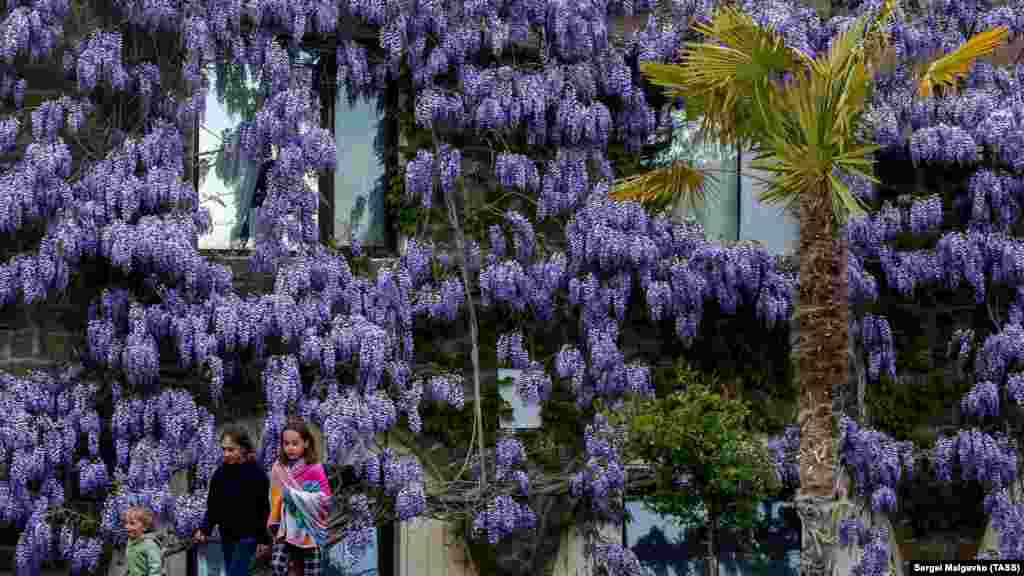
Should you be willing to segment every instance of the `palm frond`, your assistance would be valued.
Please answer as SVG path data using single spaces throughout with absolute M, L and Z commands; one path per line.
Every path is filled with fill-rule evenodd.
M 641 71 L 654 83 L 694 104 L 702 118 L 702 130 L 724 143 L 751 145 L 758 152 L 753 167 L 772 173 L 770 188 L 760 196 L 762 201 L 790 205 L 805 197 L 831 211 L 837 224 L 865 208 L 837 173 L 857 173 L 871 178 L 871 148 L 858 143 L 855 130 L 867 104 L 872 76 L 872 59 L 886 43 L 884 24 L 895 11 L 895 0 L 887 0 L 877 15 L 860 17 L 832 42 L 831 50 L 814 58 L 785 46 L 781 36 L 757 25 L 752 18 L 733 6 L 718 9 L 710 22 L 695 24 L 695 29 L 705 37 L 703 42 L 686 44 L 680 65 L 642 64 Z M 636 176 L 619 183 L 612 197 L 652 203 L 683 197 L 691 204 L 704 203 L 704 178 L 690 163 L 678 162 L 669 167 Z M 784 72 L 792 74 L 791 80 L 778 81 Z
M 848 186 L 834 173 L 829 175 L 829 182 L 831 191 L 830 196 L 833 213 L 833 220 L 836 222 L 845 222 L 850 216 L 862 216 L 866 211 L 866 207 L 861 199 L 853 195 Z
M 770 186 L 760 197 L 763 202 L 793 206 L 802 196 L 826 194 L 819 199 L 823 208 L 831 210 L 835 222 L 841 223 L 852 214 L 862 213 L 864 206 L 834 174 L 838 171 L 871 173 L 870 148 L 859 145 L 854 130 L 867 105 L 870 83 L 865 38 L 870 23 L 866 16 L 856 21 L 834 40 L 829 51 L 808 62 L 807 70 L 769 94 L 773 99 L 768 102 L 758 102 L 764 116 L 774 117 L 774 122 L 766 123 L 767 130 L 762 141 L 762 154 L 752 163 L 753 167 L 774 174 Z
M 653 62 L 640 62 L 640 70 L 652 84 L 664 88 L 666 95 L 674 97 L 684 95 L 681 90 L 685 83 L 686 79 L 681 66 L 677 64 L 668 64 Z
M 757 25 L 750 16 L 732 5 L 716 11 L 710 22 L 696 23 L 693 28 L 705 37 L 705 41 L 687 43 L 681 53 L 682 64 L 640 63 L 641 72 L 653 83 L 664 88 L 669 96 L 685 96 L 689 100 L 699 99 L 702 130 L 724 143 L 737 144 L 750 139 L 755 129 L 758 118 L 752 111 L 753 97 L 760 91 L 764 91 L 772 77 L 798 66 L 801 56 L 785 45 L 781 36 Z
M 745 87 L 756 84 L 760 81 L 795 68 L 799 57 L 793 50 L 786 46 L 781 35 L 760 26 L 747 14 L 734 6 L 727 6 L 716 11 L 710 22 L 695 24 L 694 29 L 705 36 L 704 42 L 687 44 L 682 53 L 683 85 L 687 91 L 701 93 L 728 87 Z
M 677 160 L 670 165 L 632 176 L 617 183 L 609 196 L 616 200 L 632 200 L 647 204 L 656 204 L 665 205 L 677 199 L 682 200 L 687 206 L 698 207 L 702 206 L 706 199 L 706 185 L 709 179 L 715 178 L 701 169 L 693 166 L 684 160 Z
M 991 54 L 994 50 L 1003 44 L 1008 37 L 1009 31 L 1006 26 L 1000 26 L 975 35 L 953 51 L 935 60 L 928 65 L 919 82 L 918 89 L 919 95 L 923 97 L 931 96 L 935 87 L 942 85 L 952 86 L 969 71 L 971 67 L 978 58 Z

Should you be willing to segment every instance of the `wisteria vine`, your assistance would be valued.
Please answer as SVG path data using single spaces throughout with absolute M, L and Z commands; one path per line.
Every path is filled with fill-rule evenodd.
M 508 310 L 539 323 L 573 319 L 581 336 L 550 360 L 532 359 L 515 324 L 497 344 L 503 360 L 525 370 L 517 383 L 525 398 L 543 402 L 561 380 L 569 384 L 581 406 L 654 393 L 650 368 L 621 351 L 622 328 L 636 295 L 652 323 L 669 323 L 681 344 L 692 345 L 710 302 L 730 314 L 749 308 L 768 329 L 787 320 L 794 280 L 777 271 L 772 257 L 754 245 L 720 246 L 707 241 L 700 230 L 607 198 L 615 167 L 605 154 L 612 143 L 636 153 L 655 136 L 659 115 L 648 102 L 635 62 L 673 58 L 691 19 L 709 16 L 712 2 L 684 2 L 625 38 L 611 34 L 610 17 L 653 9 L 645 2 L 381 2 L 201 0 L 182 4 L 115 0 L 115 15 L 82 35 L 63 35 L 72 14 L 67 0 L 8 1 L 0 21 L 0 95 L 11 114 L 0 121 L 0 148 L 10 154 L 29 141 L 21 156 L 0 171 L 0 232 L 15 235 L 45 221 L 37 247 L 0 263 L 0 305 L 31 304 L 68 289 L 83 267 L 96 263 L 127 280 L 104 287 L 88 305 L 86 348 L 78 365 L 61 372 L 0 379 L 0 461 L 9 461 L 9 480 L 0 480 L 0 518 L 21 528 L 16 561 L 19 574 L 35 572 L 45 559 L 68 559 L 74 573 L 98 570 L 104 546 L 125 541 L 119 514 L 130 504 L 145 503 L 180 537 L 193 533 L 205 509 L 205 485 L 218 463 L 217 408 L 248 362 L 259 361 L 266 408 L 258 459 L 268 466 L 276 456 L 276 440 L 290 412 L 321 426 L 328 464 L 356 461 L 364 488 L 383 493 L 399 521 L 425 513 L 425 472 L 416 457 L 366 451 L 372 437 L 402 423 L 418 433 L 422 403 L 440 401 L 460 409 L 466 403 L 462 374 L 418 372 L 413 338 L 417 323 L 456 323 L 475 288 L 485 310 Z M 336 36 L 338 79 L 351 98 L 375 95 L 410 69 L 416 124 L 435 133 L 434 147 L 417 151 L 405 168 L 405 193 L 429 211 L 437 195 L 466 191 L 471 152 L 460 148 L 458 135 L 521 143 L 537 153 L 507 148 L 488 166 L 489 177 L 505 188 L 532 195 L 535 211 L 509 209 L 487 235 L 453 258 L 426 237 L 411 239 L 399 260 L 370 276 L 355 274 L 345 257 L 321 244 L 315 218 L 319 193 L 307 184 L 307 175 L 338 168 L 333 136 L 321 126 L 310 73 L 292 63 L 292 53 L 306 37 Z M 196 239 L 211 228 L 210 216 L 186 176 L 187 137 L 204 111 L 210 65 L 224 61 L 248 67 L 259 81 L 260 107 L 238 130 L 238 152 L 258 163 L 274 159 L 258 218 L 268 234 L 257 239 L 252 268 L 275 274 L 272 293 L 243 297 L 233 290 L 231 271 L 198 253 Z M 492 542 L 532 523 L 522 448 L 509 438 L 497 445 L 493 480 L 519 489 L 479 504 L 471 527 Z M 600 419 L 586 428 L 587 461 L 572 481 L 572 492 L 596 512 L 610 515 L 626 480 L 613 429 Z M 328 557 L 344 564 L 359 559 L 376 520 L 365 493 L 340 503 L 350 519 Z M 58 61 L 68 94 L 25 109 L 27 85 L 15 61 Z M 752 2 L 747 6 L 762 22 L 788 22 L 805 46 L 816 50 L 828 40 L 816 28 L 797 26 L 808 12 Z M 76 474 L 79 492 L 98 500 L 101 516 L 90 521 L 66 506 L 61 474 Z M 637 560 L 619 544 L 594 545 L 600 563 L 612 574 L 637 572 Z M 160 385 L 166 362 L 203 377 L 203 392 Z M 140 58 L 140 37 L 167 42 L 178 61 Z M 100 121 L 110 124 L 102 154 L 80 154 L 79 136 L 95 138 Z M 548 221 L 565 222 L 564 245 L 538 242 L 537 227 Z M 501 57 L 531 44 L 541 67 L 514 66 Z M 343 21 L 375 30 L 380 49 L 360 43 Z M 186 469 L 196 473 L 187 493 L 171 493 L 172 478 Z M 108 426 L 114 452 L 104 455 L 99 440 Z

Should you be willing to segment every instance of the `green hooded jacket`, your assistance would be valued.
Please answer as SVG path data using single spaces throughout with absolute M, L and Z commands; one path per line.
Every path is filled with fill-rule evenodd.
M 124 576 L 162 576 L 162 551 L 153 533 L 146 533 L 141 538 L 129 540 L 126 550 L 126 560 L 127 570 Z

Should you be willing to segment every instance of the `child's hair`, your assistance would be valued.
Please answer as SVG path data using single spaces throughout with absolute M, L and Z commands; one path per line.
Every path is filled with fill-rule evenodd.
M 123 518 L 126 520 L 133 517 L 138 519 L 143 526 L 146 532 L 152 530 L 154 522 L 154 514 L 150 509 L 144 506 L 133 506 L 124 511 Z
M 239 445 L 243 453 L 251 454 L 254 450 L 254 444 L 247 430 L 239 424 L 230 424 L 225 427 L 220 436 L 222 441 L 226 436 Z
M 280 439 L 279 460 L 281 464 L 288 465 L 288 459 L 283 447 L 284 441 L 283 434 L 287 431 L 292 431 L 298 433 L 302 439 L 306 441 L 307 445 L 303 457 L 307 464 L 319 463 L 319 454 L 316 442 L 306 422 L 302 418 L 289 418 L 284 428 L 282 429 Z

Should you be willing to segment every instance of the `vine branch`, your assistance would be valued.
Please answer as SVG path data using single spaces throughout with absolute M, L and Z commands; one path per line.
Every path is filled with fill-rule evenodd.
M 484 463 L 485 446 L 483 428 L 482 401 L 480 380 L 478 324 L 474 300 L 470 289 L 471 283 L 466 260 L 466 250 L 464 234 L 459 220 L 453 190 L 445 190 L 444 195 L 448 211 L 449 221 L 455 237 L 456 247 L 462 264 L 459 267 L 466 297 L 471 348 L 471 360 L 473 372 L 474 407 L 474 431 L 480 456 L 479 465 L 479 477 L 480 493 L 485 492 L 487 487 L 486 470 Z M 432 130 L 435 158 L 440 159 L 440 147 L 436 130 Z

